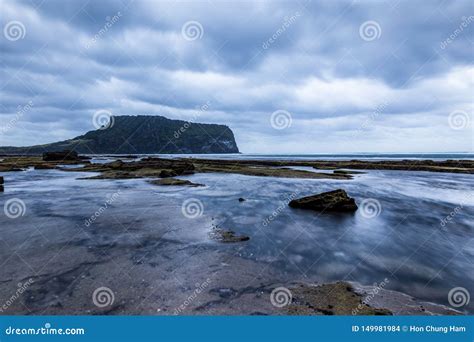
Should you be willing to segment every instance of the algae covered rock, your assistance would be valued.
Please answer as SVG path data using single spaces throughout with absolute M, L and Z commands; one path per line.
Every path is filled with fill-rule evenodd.
M 317 211 L 340 212 L 353 212 L 357 210 L 357 206 L 354 199 L 348 196 L 346 192 L 340 188 L 336 190 L 332 191 L 310 196 L 305 197 L 293 200 L 289 202 L 289 206 L 293 208 L 297 208 L 306 209 Z
M 150 183 L 155 185 L 172 186 L 186 186 L 197 187 L 204 186 L 203 184 L 195 183 L 192 182 L 188 180 L 177 179 L 175 178 L 164 178 L 162 179 L 154 180 L 150 181 Z
M 291 315 L 392 315 L 391 311 L 384 308 L 375 308 L 364 302 L 363 297 L 359 294 L 355 292 L 351 284 L 346 282 L 337 282 L 335 283 L 324 284 L 317 286 L 303 284 L 297 287 L 291 289 L 293 300 L 291 304 L 287 307 L 287 313 Z

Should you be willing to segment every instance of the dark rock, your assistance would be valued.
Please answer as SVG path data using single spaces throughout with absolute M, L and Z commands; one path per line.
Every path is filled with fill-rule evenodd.
M 364 174 L 365 172 L 358 171 L 346 170 L 334 170 L 333 173 L 336 174 Z
M 289 206 L 295 208 L 308 209 L 317 211 L 340 212 L 352 212 L 357 210 L 357 206 L 354 199 L 349 197 L 345 191 L 341 189 L 336 190 L 293 200 L 289 202 Z
M 239 198 L 238 200 L 239 202 L 243 202 L 246 200 L 243 198 Z
M 162 170 L 159 175 L 159 177 L 164 178 L 170 177 L 174 177 L 178 175 L 178 173 L 176 171 L 172 170 Z
M 43 164 L 39 164 L 34 166 L 34 168 L 38 170 L 43 169 L 54 169 L 56 166 L 52 164 L 45 163 Z
M 3 185 L 4 183 L 4 177 L 2 176 L 0 176 L 0 185 Z
M 188 180 L 184 180 L 173 178 L 165 178 L 161 179 L 155 180 L 150 181 L 150 183 L 155 185 L 174 186 L 189 186 L 194 187 L 205 186 L 202 184 L 194 183 Z
M 43 152 L 42 157 L 43 161 L 74 161 L 81 160 L 79 157 L 77 152 L 73 151 L 65 150 L 66 151 L 50 152 Z
M 2 185 L 0 185 L 0 192 L 4 192 L 4 186 Z
M 107 163 L 107 167 L 114 169 L 119 169 L 123 167 L 124 163 L 122 160 L 117 160 L 109 163 Z

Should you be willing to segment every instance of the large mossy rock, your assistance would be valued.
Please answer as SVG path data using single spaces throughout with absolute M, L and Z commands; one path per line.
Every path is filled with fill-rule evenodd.
M 348 196 L 346 192 L 340 188 L 336 190 L 332 191 L 310 196 L 305 197 L 293 200 L 289 202 L 289 206 L 293 208 L 297 208 L 306 209 L 317 211 L 340 212 L 353 212 L 357 210 L 357 206 L 354 199 Z

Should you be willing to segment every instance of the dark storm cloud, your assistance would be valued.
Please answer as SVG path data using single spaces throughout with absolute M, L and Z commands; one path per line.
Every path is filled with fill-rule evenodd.
M 235 2 L 225 1 L 179 2 L 114 0 L 110 1 L 61 1 L 24 0 L 1 2 L 1 24 L 4 31 L 13 20 L 24 26 L 24 38 L 17 39 L 3 35 L 0 41 L 1 57 L 1 102 L 0 125 L 18 116 L 18 108 L 32 101 L 33 106 L 23 113 L 15 126 L 1 132 L 0 145 L 25 145 L 69 138 L 93 128 L 91 118 L 95 110 L 108 109 L 116 115 L 131 114 L 164 115 L 171 118 L 190 119 L 198 115 L 198 121 L 228 124 L 234 131 L 241 149 L 248 152 L 298 152 L 430 150 L 472 150 L 472 121 L 460 130 L 449 127 L 449 113 L 457 110 L 467 114 L 467 120 L 472 119 L 474 9 L 471 1 L 339 1 Z M 291 113 L 291 125 L 283 130 L 274 129 L 270 121 L 272 112 L 282 109 Z M 194 21 L 201 37 L 194 40 L 182 35 L 183 24 Z M 360 31 L 366 22 L 373 31 Z M 204 112 L 195 109 L 209 103 Z

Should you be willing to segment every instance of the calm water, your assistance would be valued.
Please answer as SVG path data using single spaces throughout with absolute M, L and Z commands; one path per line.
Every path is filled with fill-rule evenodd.
M 84 173 L 49 170 L 30 170 L 25 172 L 3 173 L 7 189 L 0 196 L 0 205 L 13 198 L 20 198 L 26 205 L 25 216 L 15 219 L 0 215 L 0 261 L 2 272 L 0 281 L 15 283 L 31 275 L 49 274 L 65 267 L 74 270 L 83 265 L 112 256 L 112 262 L 119 264 L 122 259 L 159 264 L 156 258 L 166 259 L 172 272 L 180 267 L 192 267 L 179 281 L 193 283 L 197 274 L 205 278 L 208 272 L 219 272 L 227 265 L 216 261 L 210 252 L 223 256 L 251 261 L 279 270 L 277 278 L 268 275 L 265 267 L 249 272 L 265 280 L 286 282 L 298 279 L 321 282 L 345 279 L 369 285 L 389 278 L 388 288 L 404 292 L 420 299 L 447 305 L 448 290 L 461 285 L 474 295 L 474 179 L 472 175 L 421 172 L 371 171 L 348 181 L 269 178 L 224 174 L 200 174 L 182 177 L 207 186 L 200 188 L 151 186 L 146 180 L 80 180 Z M 321 214 L 290 208 L 286 204 L 289 197 L 299 197 L 331 190 L 343 187 L 361 206 L 356 213 L 343 215 Z M 212 224 L 250 236 L 250 241 L 240 244 L 218 244 L 208 238 Z M 185 217 L 182 212 L 183 201 L 193 198 L 202 204 L 202 215 L 194 219 Z M 119 194 L 89 227 L 84 222 L 119 191 Z M 360 203 L 370 198 L 376 211 L 364 211 Z M 68 292 L 54 290 L 51 296 L 68 299 Z M 451 223 L 441 224 L 441 219 L 454 212 Z M 181 285 L 168 288 L 168 292 L 178 294 Z M 109 269 L 104 269 L 92 278 L 105 277 Z M 51 251 L 61 251 L 61 257 L 55 260 Z M 465 309 L 474 314 L 473 300 Z M 159 245 L 150 245 L 152 239 L 162 239 Z M 40 306 L 53 300 L 48 299 L 34 304 Z M 182 254 L 184 250 L 192 250 L 194 254 Z M 245 202 L 237 202 L 238 197 L 246 198 Z M 122 297 L 131 290 L 122 289 Z M 94 274 L 94 265 L 88 272 Z

